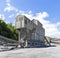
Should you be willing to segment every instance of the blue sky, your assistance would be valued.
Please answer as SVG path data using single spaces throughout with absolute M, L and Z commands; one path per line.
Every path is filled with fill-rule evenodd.
M 4 18 L 2 19 L 4 20 L 8 23 L 13 23 L 14 24 L 15 19 L 16 15 L 21 14 L 23 14 L 27 16 L 28 18 L 33 19 L 34 18 L 40 21 L 43 25 L 43 26 L 45 29 L 46 36 L 55 37 L 60 37 L 60 0 L 0 0 L 0 18 Z

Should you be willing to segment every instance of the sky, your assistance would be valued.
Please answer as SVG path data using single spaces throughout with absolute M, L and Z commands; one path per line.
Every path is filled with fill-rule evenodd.
M 1 18 L 7 23 L 12 23 L 14 26 L 16 16 L 20 14 L 22 14 L 26 16 L 30 19 L 32 20 L 33 19 L 39 20 L 43 25 L 43 26 L 45 30 L 45 36 L 53 37 L 56 38 L 60 38 L 60 0 L 0 0 L 0 18 Z

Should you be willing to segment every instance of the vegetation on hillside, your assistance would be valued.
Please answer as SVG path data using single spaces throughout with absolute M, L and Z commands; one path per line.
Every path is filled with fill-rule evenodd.
M 18 40 L 18 33 L 15 27 L 16 26 L 14 26 L 10 23 L 8 23 L 8 24 L 4 22 L 4 21 L 0 19 L 0 35 L 4 36 L 8 38 L 15 39 L 13 40 Z

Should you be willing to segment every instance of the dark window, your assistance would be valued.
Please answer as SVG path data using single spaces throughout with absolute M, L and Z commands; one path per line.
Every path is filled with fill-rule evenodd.
M 27 44 L 30 45 L 30 43 Z
M 27 20 L 25 20 L 25 24 L 27 24 Z
M 37 45 L 37 43 L 34 44 Z

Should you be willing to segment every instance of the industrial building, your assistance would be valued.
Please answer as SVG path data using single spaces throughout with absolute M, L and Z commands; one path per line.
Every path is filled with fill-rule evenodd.
M 33 19 L 34 20 L 31 20 L 24 15 L 19 15 L 16 17 L 15 24 L 16 28 L 19 32 L 19 41 L 18 41 L 20 46 L 23 47 L 33 47 L 44 46 L 45 44 L 45 29 L 44 29 L 42 24 L 37 20 Z

